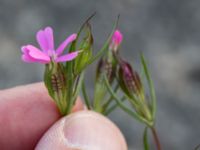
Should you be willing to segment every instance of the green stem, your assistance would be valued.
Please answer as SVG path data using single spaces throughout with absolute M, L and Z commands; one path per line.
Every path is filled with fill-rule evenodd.
M 113 97 L 111 95 L 109 98 L 103 106 L 104 111 L 106 111 L 107 108 L 113 100 Z M 118 83 L 114 89 L 115 94 L 119 88 L 119 84 Z
M 125 105 L 121 102 L 117 95 L 116 95 L 112 89 L 112 87 L 110 86 L 108 81 L 105 75 L 104 74 L 104 78 L 106 85 L 106 86 L 108 90 L 113 97 L 113 98 L 120 107 L 122 110 L 123 110 L 132 117 L 141 122 L 146 124 L 147 125 L 151 127 L 152 125 L 152 123 L 149 123 L 146 119 L 139 115 L 135 112 L 131 110 Z
M 153 136 L 156 148 L 158 149 L 156 150 L 161 150 L 161 146 L 157 133 L 155 128 L 153 127 L 151 127 L 151 129 Z
M 77 97 L 79 93 L 79 92 L 81 89 L 82 84 L 84 77 L 84 73 L 85 72 L 81 73 L 78 79 L 77 84 L 74 90 L 73 95 L 75 97 Z
M 148 127 L 145 127 L 144 134 L 143 133 L 143 138 L 144 150 L 149 150 L 148 137 Z
M 85 84 L 83 80 L 82 87 L 82 91 L 84 99 L 86 105 L 89 110 L 91 109 L 88 95 L 87 94 L 85 87 Z
M 106 116 L 110 114 L 113 110 L 117 108 L 118 104 L 116 103 L 110 107 L 105 113 L 104 111 L 104 115 L 106 115 Z M 126 98 L 124 97 L 122 97 L 121 99 L 122 103 Z

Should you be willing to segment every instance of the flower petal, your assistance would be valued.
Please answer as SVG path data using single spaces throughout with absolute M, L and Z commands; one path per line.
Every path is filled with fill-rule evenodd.
M 50 63 L 47 61 L 41 60 L 32 58 L 30 55 L 23 54 L 22 57 L 21 57 L 24 62 L 31 63 L 36 62 L 44 64 Z
M 77 35 L 78 34 L 74 34 L 70 35 L 63 43 L 62 42 L 58 48 L 57 47 L 56 53 L 58 56 L 63 53 L 64 50 L 67 45 L 76 39 Z
M 48 42 L 46 38 L 45 32 L 42 30 L 41 30 L 37 32 L 36 37 L 37 41 L 39 44 L 41 49 L 45 52 L 49 51 L 48 50 Z
M 27 50 L 28 48 L 28 52 L 29 56 L 30 56 L 35 59 L 39 60 L 48 61 L 49 62 L 50 61 L 50 57 L 45 53 L 41 51 L 37 48 L 31 45 L 27 45 L 26 48 Z
M 49 63 L 49 61 L 37 59 L 34 58 L 29 55 L 29 48 L 28 50 L 27 46 L 23 46 L 21 49 L 23 53 L 22 58 L 23 61 L 26 62 L 30 63 L 35 62 L 41 63 L 44 64 Z
M 78 56 L 79 51 L 75 51 L 77 52 L 72 52 L 65 55 L 63 55 L 59 57 L 54 61 L 58 62 L 65 62 L 70 61 L 74 59 Z
M 35 62 L 35 59 L 29 56 L 30 55 L 23 54 L 22 57 L 21 57 L 24 62 L 29 62 L 27 63 Z
M 27 46 L 23 46 L 22 45 L 21 50 L 24 54 L 27 54 L 29 50 L 25 47 Z
M 54 50 L 54 43 L 53 30 L 51 27 L 46 27 L 44 31 L 45 33 L 46 39 L 48 43 L 48 49 L 50 50 Z

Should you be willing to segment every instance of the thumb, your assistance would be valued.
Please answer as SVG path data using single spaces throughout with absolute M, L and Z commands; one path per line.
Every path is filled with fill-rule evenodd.
M 118 150 L 127 150 L 127 146 L 123 136 L 119 129 L 109 120 L 105 117 L 97 113 L 90 111 L 79 111 L 61 119 L 48 130 L 39 142 L 37 146 L 36 145 L 36 150 L 53 150 L 57 149 L 62 150 Z

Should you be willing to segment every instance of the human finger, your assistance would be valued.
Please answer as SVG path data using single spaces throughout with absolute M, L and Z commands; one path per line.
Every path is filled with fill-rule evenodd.
M 0 145 L 1 149 L 9 150 L 10 149 L 14 150 L 15 149 L 19 149 L 28 150 L 33 149 L 38 141 L 48 128 L 54 123 L 61 117 L 53 101 L 48 95 L 48 93 L 43 83 L 38 83 L 34 84 L 26 85 L 0 91 Z M 77 111 L 84 108 L 79 97 L 73 111 Z
M 44 149 L 53 150 L 57 149 L 62 150 L 117 150 L 127 150 L 127 146 L 124 138 L 122 134 L 118 128 L 111 121 L 105 117 L 99 114 L 92 111 L 79 111 L 61 119 L 48 130 L 42 138 L 35 149 L 38 150 L 46 150 Z

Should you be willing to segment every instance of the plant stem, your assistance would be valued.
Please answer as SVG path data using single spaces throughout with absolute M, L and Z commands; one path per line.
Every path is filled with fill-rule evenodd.
M 113 96 L 109 96 L 111 97 L 105 102 L 107 103 L 103 104 L 103 109 L 104 109 L 103 113 L 106 113 L 104 112 L 108 109 L 107 108 L 113 100 Z M 119 87 L 119 85 L 117 84 L 114 90 L 115 94 L 116 93 Z M 115 105 L 117 105 L 116 103 Z
M 153 136 L 154 140 L 157 150 L 161 150 L 161 146 L 157 133 L 155 128 L 153 127 L 151 127 L 151 129 Z
M 82 83 L 82 91 L 84 99 L 86 105 L 88 110 L 92 109 L 90 107 L 90 105 L 89 98 L 86 91 L 85 86 L 84 80 Z
M 149 126 L 145 127 L 144 134 L 143 133 L 143 138 L 144 150 L 149 150 L 148 137 L 148 127 Z
M 109 115 L 116 107 L 117 109 L 118 104 L 117 103 L 113 105 L 105 112 L 104 113 L 105 116 Z M 122 97 L 121 99 L 122 103 L 126 98 L 124 97 Z

